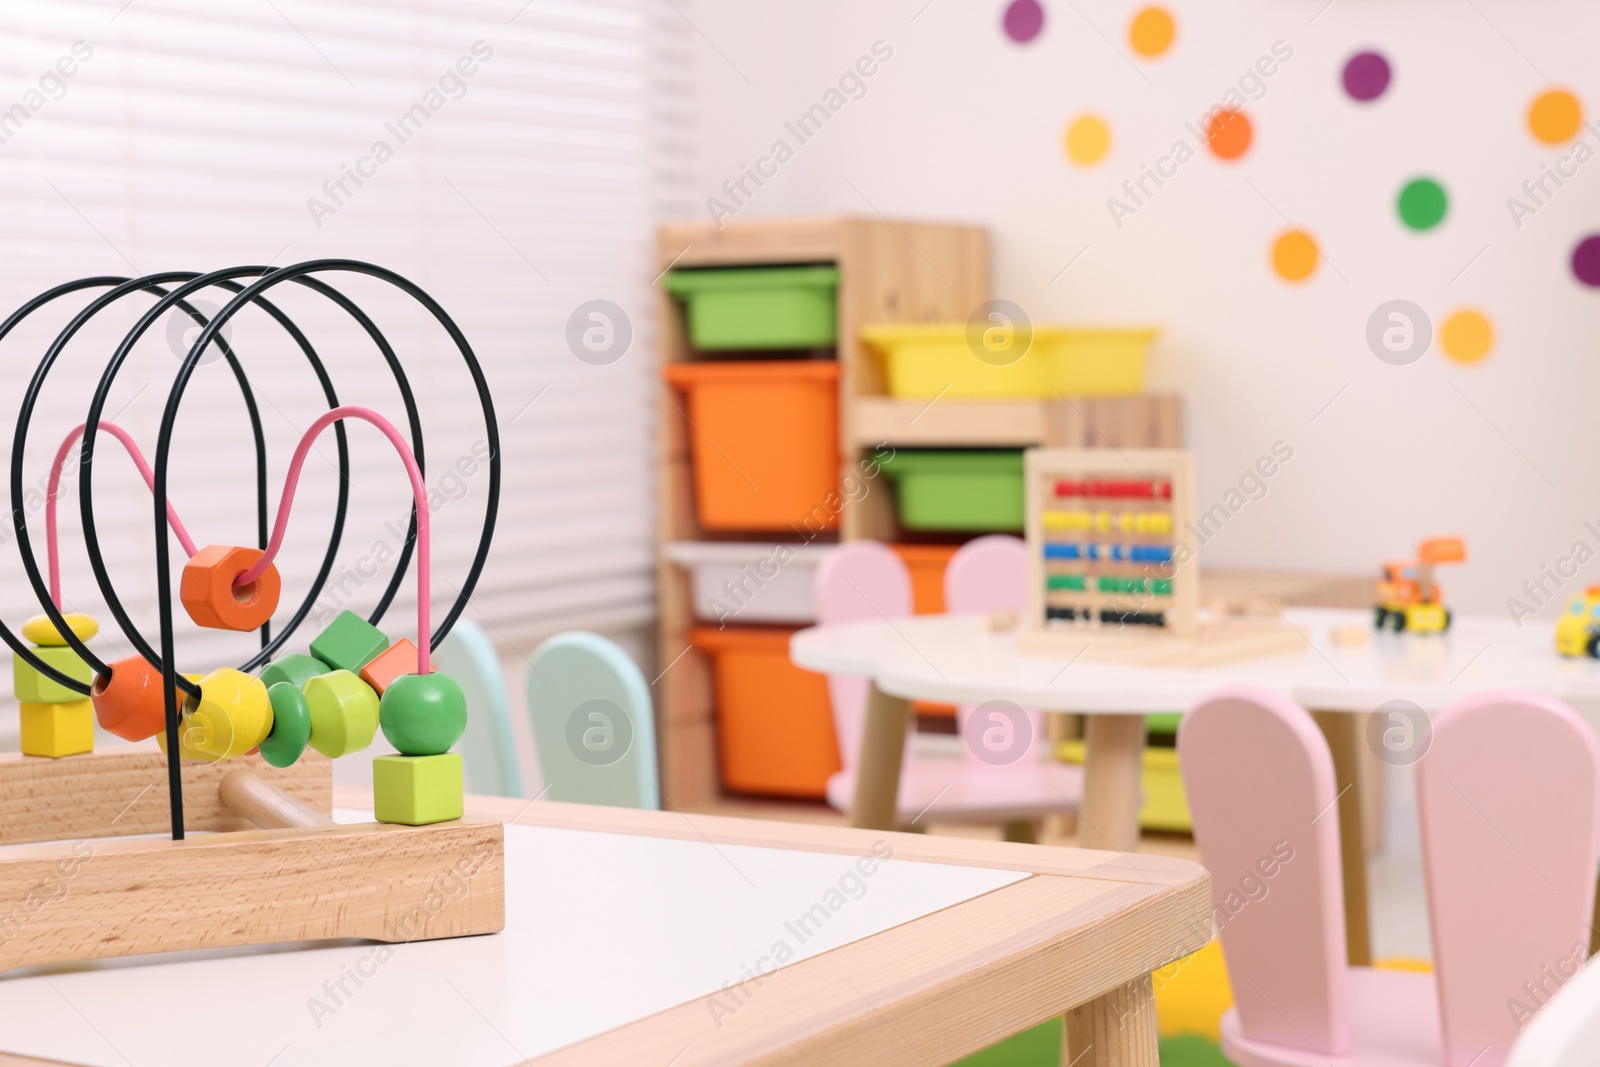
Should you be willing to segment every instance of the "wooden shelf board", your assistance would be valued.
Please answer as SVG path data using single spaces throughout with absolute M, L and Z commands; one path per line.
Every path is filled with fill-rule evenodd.
M 1044 400 L 929 400 L 920 398 L 860 397 L 853 401 L 856 445 L 869 446 L 885 443 L 892 445 L 967 446 L 1007 446 L 1024 447 L 1044 443 L 1048 432 Z

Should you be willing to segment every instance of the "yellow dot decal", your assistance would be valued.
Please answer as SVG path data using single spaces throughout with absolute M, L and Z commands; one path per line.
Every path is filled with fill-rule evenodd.
M 1577 133 L 1582 123 L 1582 107 L 1576 96 L 1567 90 L 1553 89 L 1539 95 L 1530 106 L 1527 119 L 1530 132 L 1539 140 L 1548 144 L 1563 144 L 1571 140 Z
M 1129 26 L 1129 40 L 1134 51 L 1144 57 L 1153 58 L 1161 55 L 1169 49 L 1175 36 L 1175 23 L 1171 14 L 1163 7 L 1151 6 L 1139 10 Z
M 1086 114 L 1078 117 L 1069 123 L 1063 138 L 1064 149 L 1067 156 L 1072 162 L 1080 166 L 1090 166 L 1100 161 L 1108 152 L 1111 140 L 1111 131 L 1102 119 L 1096 115 Z
M 1475 363 L 1486 357 L 1493 348 L 1494 340 L 1494 329 L 1488 318 L 1476 309 L 1462 309 L 1451 314 L 1444 323 L 1441 332 L 1441 344 L 1446 355 L 1454 361 L 1466 364 Z
M 1302 231 L 1290 230 L 1281 234 L 1274 243 L 1272 250 L 1272 264 L 1277 274 L 1286 281 L 1295 282 L 1303 281 L 1313 274 L 1319 259 L 1319 252 L 1315 241 Z

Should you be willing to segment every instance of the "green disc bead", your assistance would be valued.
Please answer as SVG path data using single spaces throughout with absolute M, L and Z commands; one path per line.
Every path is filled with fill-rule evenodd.
M 446 674 L 435 672 L 425 675 L 409 674 L 399 677 L 386 688 L 380 704 L 379 722 L 385 736 L 398 752 L 407 756 L 428 756 L 446 753 L 463 735 L 467 719 L 466 699 L 460 685 Z
M 315 657 L 301 653 L 293 653 L 281 657 L 262 669 L 259 676 L 262 682 L 270 688 L 281 682 L 289 682 L 297 688 L 303 687 L 311 678 L 327 673 L 334 668 Z
M 337 670 L 312 678 L 303 688 L 311 719 L 311 747 L 332 759 L 366 748 L 372 741 L 378 728 L 379 700 L 372 688 L 354 674 L 345 670 Z
M 282 768 L 290 767 L 300 758 L 310 741 L 312 727 L 309 706 L 302 690 L 292 682 L 280 681 L 268 687 L 268 695 L 274 717 L 272 732 L 258 746 L 262 757 L 272 766 Z

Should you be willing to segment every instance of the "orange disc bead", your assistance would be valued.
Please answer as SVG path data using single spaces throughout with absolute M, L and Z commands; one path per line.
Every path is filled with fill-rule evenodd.
M 93 682 L 90 695 L 98 722 L 105 730 L 130 741 L 144 740 L 164 731 L 165 715 L 161 672 L 136 655 L 110 664 L 111 676 L 98 676 Z
M 235 581 L 265 555 L 261 549 L 212 545 L 198 551 L 185 565 L 180 583 L 180 598 L 192 620 L 202 627 L 240 631 L 253 631 L 268 621 L 278 605 L 282 581 L 274 565 L 270 565 L 256 580 L 243 590 L 234 589 Z

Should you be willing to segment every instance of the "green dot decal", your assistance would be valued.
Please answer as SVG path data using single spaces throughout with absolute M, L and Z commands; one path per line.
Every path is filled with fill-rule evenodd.
M 1440 223 L 1446 215 L 1448 207 L 1448 197 L 1443 187 L 1435 180 L 1428 178 L 1417 178 L 1407 183 L 1401 191 L 1398 201 L 1398 212 L 1403 222 L 1413 230 L 1424 231 L 1432 228 Z

